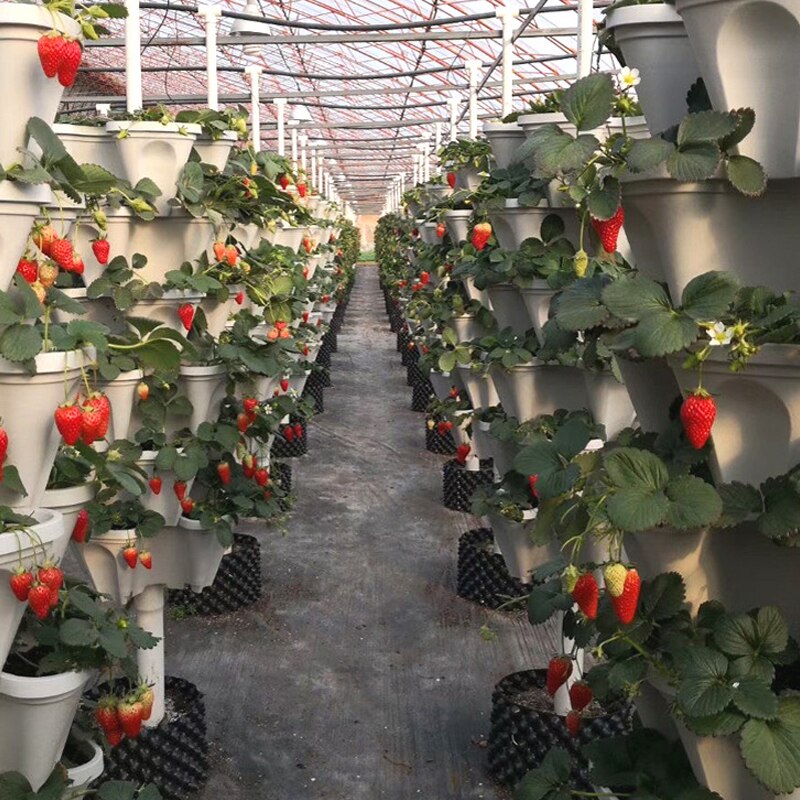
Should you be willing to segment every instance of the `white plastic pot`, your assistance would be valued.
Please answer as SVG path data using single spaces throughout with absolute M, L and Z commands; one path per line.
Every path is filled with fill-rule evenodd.
M 453 387 L 462 392 L 464 388 L 461 383 L 459 374 L 447 373 L 440 372 L 436 370 L 430 370 L 429 378 L 434 390 L 434 392 L 439 400 L 444 401 L 450 397 L 450 392 Z
M 530 322 L 528 312 L 518 287 L 509 283 L 501 283 L 488 286 L 487 291 L 491 304 L 492 309 L 500 331 L 510 327 L 515 335 L 524 336 L 530 327 Z
M 136 388 L 144 376 L 143 370 L 134 370 L 126 373 L 122 373 L 116 378 L 103 384 L 102 390 L 109 399 L 112 411 L 108 434 L 109 441 L 132 438 L 134 431 L 131 426 L 136 399 Z
M 522 423 L 533 419 L 542 414 L 551 414 L 560 408 L 574 411 L 587 408 L 588 400 L 583 371 L 576 367 L 544 364 L 540 362 L 535 361 L 516 366 L 509 370 L 493 367 L 492 373 L 499 398 L 507 414 L 516 418 Z
M 116 176 L 121 174 L 121 164 L 115 136 L 104 127 L 66 124 L 61 123 L 52 125 L 53 132 L 58 135 L 68 152 L 78 164 L 93 164 L 101 166 Z
M 87 788 L 91 783 L 101 776 L 104 770 L 104 757 L 102 748 L 92 740 L 84 742 L 91 751 L 91 755 L 83 762 L 67 768 L 67 778 L 70 784 L 70 790 L 79 790 Z
M 713 352 L 703 366 L 703 387 L 715 397 L 717 412 L 712 431 L 713 452 L 711 466 L 716 478 L 722 482 L 741 481 L 756 486 L 769 477 L 783 474 L 800 462 L 800 346 L 766 343 L 741 372 L 731 373 L 724 353 Z M 693 391 L 698 383 L 696 373 L 682 369 L 680 357 L 668 360 L 683 392 Z
M 85 508 L 95 497 L 97 487 L 92 481 L 78 486 L 55 489 L 48 489 L 43 493 L 42 502 L 42 507 L 60 513 L 63 519 L 63 525 L 66 531 L 71 534 L 80 511 Z
M 117 146 L 123 176 L 134 186 L 143 178 L 147 177 L 155 181 L 162 193 L 154 202 L 159 214 L 166 214 L 170 211 L 169 201 L 176 196 L 178 179 L 189 158 L 192 148 L 201 129 L 199 125 L 140 121 L 108 121 L 106 129 L 117 136 Z
M 24 254 L 32 224 L 40 217 L 42 206 L 53 202 L 53 195 L 48 185 L 21 185 L 4 179 L 0 185 L 0 290 L 6 291 L 11 285 L 19 260 Z M 18 8 L 29 8 L 21 4 L 0 3 L 0 12 L 6 5 L 13 5 Z M 0 21 L 0 54 L 4 43 L 2 37 L 2 24 Z M 0 143 L 5 138 L 0 134 Z M 37 69 L 41 70 L 37 59 Z
M 226 393 L 227 375 L 225 364 L 199 365 L 193 365 L 185 364 L 180 366 L 179 389 L 180 393 L 187 397 L 192 404 L 193 410 L 191 417 L 188 421 L 189 428 L 196 433 L 199 426 L 204 422 L 217 422 L 221 405 Z
M 515 153 L 525 140 L 525 133 L 517 123 L 488 122 L 483 125 L 483 134 L 490 144 L 496 165 L 501 169 L 509 167 L 513 162 Z
M 540 343 L 544 341 L 543 327 L 548 320 L 551 300 L 556 293 L 544 280 L 533 280 L 530 286 L 519 289 L 519 293 L 528 312 L 528 328 L 533 328 Z
M 459 244 L 465 242 L 468 236 L 469 226 L 473 213 L 472 209 L 446 210 L 442 216 L 444 222 L 451 240 L 455 244 Z
M 479 187 L 483 180 L 483 175 L 476 167 L 465 167 L 456 171 L 456 189 L 474 192 Z
M 493 376 L 482 372 L 475 372 L 468 366 L 458 365 L 457 370 L 460 380 L 471 402 L 474 409 L 478 410 L 499 404 L 499 398 L 495 388 Z
M 225 329 L 231 316 L 242 307 L 236 303 L 236 296 L 241 287 L 230 285 L 228 299 L 219 301 L 214 294 L 204 295 L 199 304 L 203 311 L 206 318 L 208 333 L 217 340 Z
M 234 131 L 224 131 L 219 139 L 212 139 L 209 135 L 203 134 L 198 135 L 193 144 L 194 149 L 200 157 L 202 162 L 213 166 L 221 172 L 225 167 L 230 153 L 239 138 Z
M 157 496 L 148 488 L 139 500 L 146 509 L 154 511 L 162 515 L 167 526 L 175 526 L 182 515 L 181 505 L 173 489 L 173 485 L 177 478 L 172 470 L 159 470 L 158 474 L 162 479 L 162 487 L 160 492 Z M 159 452 L 145 450 L 136 463 L 145 471 L 147 481 L 156 473 L 155 461 Z M 186 481 L 186 497 L 190 495 L 193 479 Z M 126 536 L 128 531 L 123 532 Z
M 56 511 L 44 509 L 20 509 L 20 512 L 30 514 L 38 521 L 31 529 L 29 533 L 21 532 L 17 535 L 10 533 L 0 534 L 0 661 L 4 664 L 27 604 L 19 601 L 10 589 L 9 580 L 15 569 L 19 566 L 28 569 L 49 559 L 57 563 L 61 560 L 68 544 L 71 531 L 66 529 L 62 515 Z
M 19 148 L 23 148 L 28 144 L 27 124 L 30 117 L 39 117 L 50 125 L 55 118 L 64 90 L 57 77 L 49 78 L 43 73 L 38 54 L 38 40 L 55 28 L 73 37 L 79 36 L 79 26 L 74 20 L 57 12 L 51 12 L 43 6 L 25 3 L 1 2 L 0 7 L 0 62 L 6 67 L 6 78 L 0 92 L 0 102 L 7 111 L 0 136 L 0 164 L 6 168 L 20 161 Z
M 510 575 L 524 582 L 530 582 L 532 571 L 559 556 L 558 544 L 534 545 L 531 540 L 532 524 L 536 518 L 538 512 L 534 509 L 530 511 L 523 511 L 524 522 L 514 522 L 497 513 L 492 513 L 488 515 L 495 541 L 505 562 Z
M 482 337 L 485 332 L 484 328 L 473 315 L 466 314 L 455 316 L 451 319 L 450 325 L 455 332 L 459 342 L 467 342 Z
M 756 117 L 753 130 L 738 146 L 739 152 L 761 162 L 769 176 L 776 179 L 800 176 L 800 96 L 794 77 L 800 69 L 800 8 L 790 0 L 771 0 L 767 2 L 748 0 L 679 0 L 675 8 L 683 19 L 695 57 L 714 108 L 722 110 L 745 107 L 754 109 Z
M 45 782 L 60 758 L 80 702 L 81 694 L 90 677 L 90 672 L 70 672 L 42 677 L 24 677 L 0 671 L 0 772 L 15 771 L 22 773 L 29 781 L 34 790 L 38 790 Z
M 612 32 L 628 66 L 639 70 L 641 81 L 635 89 L 651 134 L 655 135 L 680 122 L 688 113 L 686 98 L 689 88 L 701 75 L 683 21 L 672 5 L 665 2 L 621 7 L 608 13 L 606 21 L 607 29 Z M 723 106 L 727 109 L 739 106 Z
M 6 505 L 35 507 L 39 505 L 62 438 L 55 425 L 54 413 L 65 397 L 72 397 L 79 380 L 82 365 L 88 366 L 94 360 L 94 351 L 90 348 L 85 351 L 53 352 L 41 354 L 35 357 L 36 375 L 30 375 L 18 364 L 0 358 L 0 417 L 9 439 L 7 462 L 16 466 L 23 484 L 29 494 L 25 497 L 0 489 L 0 500 Z
M 530 137 L 534 132 L 544 126 L 553 124 L 558 125 L 561 129 L 574 135 L 575 129 L 567 120 L 565 115 L 559 112 L 548 112 L 544 113 L 533 113 L 520 115 L 517 120 L 518 127 L 522 129 L 526 137 Z
M 546 205 L 531 207 L 520 206 L 517 199 L 511 198 L 505 200 L 505 208 L 501 210 L 491 210 L 488 214 L 495 235 L 501 248 L 510 252 L 517 252 L 527 238 L 540 238 L 542 223 L 546 217 L 555 214 L 561 218 L 565 225 L 565 235 L 572 243 L 577 243 L 579 235 L 578 222 L 574 210 L 565 208 L 552 208 Z
M 644 431 L 662 433 L 668 429 L 671 423 L 669 414 L 670 406 L 680 397 L 681 391 L 671 368 L 663 358 L 634 361 L 619 357 L 617 363 L 627 392 L 636 414 L 638 422 Z
M 305 235 L 305 228 L 299 227 L 276 227 L 274 244 L 277 246 L 284 246 L 296 253 L 302 245 L 302 241 Z
M 661 173 L 626 177 L 623 183 L 623 205 L 625 209 L 625 228 L 636 266 L 651 279 L 666 281 L 674 301 L 679 302 L 683 290 L 692 278 L 712 270 L 727 270 L 746 285 L 765 285 L 776 291 L 800 291 L 800 272 L 794 266 L 794 255 L 800 248 L 800 227 L 794 224 L 800 213 L 800 179 L 772 180 L 766 193 L 758 198 L 744 197 L 720 177 L 696 183 L 681 183 Z
M 439 243 L 439 239 L 436 232 L 437 224 L 436 222 L 423 222 L 418 227 L 421 240 L 428 245 L 435 245 Z
M 179 315 L 178 311 L 181 306 L 188 304 L 198 307 L 206 295 L 188 290 L 170 290 L 164 292 L 162 296 L 157 298 L 144 298 L 138 301 L 130 309 L 131 316 L 140 317 L 163 324 L 179 333 L 185 335 L 187 332 Z
M 625 428 L 633 426 L 636 415 L 625 385 L 619 382 L 610 369 L 599 372 L 583 369 L 583 374 L 586 392 L 587 408 L 592 414 L 596 422 L 604 425 L 607 439 L 612 440 Z
M 489 310 L 493 310 L 491 300 L 487 290 L 480 290 L 475 287 L 474 278 L 470 277 L 466 277 L 463 281 L 467 294 L 470 300 L 479 302 L 483 306 Z

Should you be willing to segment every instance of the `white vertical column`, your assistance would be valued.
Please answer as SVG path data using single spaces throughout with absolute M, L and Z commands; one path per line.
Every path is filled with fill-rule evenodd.
M 310 151 L 310 165 L 309 188 L 316 188 L 317 159 L 316 150 L 312 143 Z
M 308 137 L 304 134 L 299 135 L 300 145 L 300 151 L 301 167 L 304 174 L 308 173 L 307 172 L 307 151 Z
M 143 108 L 141 63 L 141 24 L 139 0 L 126 0 L 127 16 L 125 22 L 126 81 L 127 110 L 130 114 Z
M 593 36 L 593 5 L 592 0 L 578 0 L 578 21 L 577 52 L 577 73 L 579 79 L 591 73 L 591 63 Z
M 460 99 L 457 92 L 452 92 L 448 98 L 447 102 L 449 107 L 450 122 L 449 125 L 449 140 L 452 142 L 457 140 L 458 136 L 458 112 L 460 103 Z
M 425 183 L 430 182 L 431 174 L 431 154 L 430 135 L 426 134 L 425 138 L 422 145 L 424 180 Z
M 137 650 L 137 665 L 140 676 L 153 687 L 154 703 L 150 719 L 144 723 L 145 727 L 154 728 L 161 722 L 165 713 L 165 683 L 164 614 L 164 585 L 150 585 L 133 598 L 133 605 L 136 612 L 136 623 L 159 640 L 154 648 Z
M 276 98 L 273 102 L 276 108 L 277 136 L 277 141 L 278 155 L 285 156 L 286 152 L 285 141 L 285 112 L 287 101 L 285 98 Z
M 502 116 L 504 117 L 512 113 L 513 109 L 513 64 L 514 56 L 513 37 L 515 20 L 518 16 L 518 10 L 511 7 L 507 1 L 503 8 L 497 10 L 496 14 L 502 23 Z
M 419 182 L 419 154 L 415 152 L 412 157 L 413 159 L 413 186 L 416 186 Z
M 255 152 L 260 152 L 261 148 L 260 100 L 260 77 L 262 70 L 261 66 L 252 65 L 245 67 L 245 73 L 249 76 L 251 92 L 251 116 L 252 138 L 253 145 Z
M 439 155 L 442 143 L 442 122 L 436 122 L 434 130 L 434 152 L 433 156 L 437 174 L 441 173 Z
M 206 71 L 207 79 L 207 86 L 208 108 L 219 111 L 219 97 L 217 63 L 217 22 L 221 15 L 221 9 L 216 6 L 199 6 L 198 15 L 202 17 L 205 25 L 205 43 L 207 67 Z
M 325 161 L 324 157 L 320 154 L 318 161 L 318 176 L 317 189 L 322 194 L 324 181 L 323 180 L 324 165 Z
M 404 172 L 400 174 L 400 192 L 401 198 L 405 191 L 405 184 L 406 176 Z
M 293 170 L 296 172 L 298 167 L 298 132 L 296 126 L 292 126 L 291 129 L 291 157 Z
M 469 123 L 469 138 L 473 140 L 477 138 L 478 126 L 478 105 L 477 88 L 481 63 L 479 60 L 468 60 L 466 66 L 468 74 L 468 99 L 469 109 L 468 113 Z

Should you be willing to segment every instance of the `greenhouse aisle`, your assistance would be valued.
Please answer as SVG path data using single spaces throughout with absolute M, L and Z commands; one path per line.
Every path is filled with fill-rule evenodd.
M 169 623 L 167 657 L 175 672 L 195 682 L 205 694 L 212 754 L 212 775 L 202 799 L 335 800 L 477 799 L 498 797 L 486 776 L 484 739 L 488 735 L 491 690 L 495 682 L 513 670 L 544 665 L 553 646 L 519 614 L 510 618 L 486 611 L 454 595 L 457 536 L 476 524 L 473 518 L 445 510 L 440 501 L 442 459 L 424 451 L 423 416 L 410 411 L 410 395 L 385 315 L 376 268 L 362 267 L 359 272 L 332 367 L 333 386 L 325 394 L 325 413 L 312 423 L 308 456 L 293 462 L 297 504 L 285 530 L 256 531 L 262 544 L 265 595 L 257 605 L 237 614 L 215 619 L 174 619 Z M 485 642 L 479 631 L 487 623 L 499 637 Z

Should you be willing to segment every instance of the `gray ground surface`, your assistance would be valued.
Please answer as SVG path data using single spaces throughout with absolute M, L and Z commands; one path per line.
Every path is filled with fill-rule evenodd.
M 385 316 L 375 267 L 362 267 L 333 362 L 333 387 L 325 392 L 325 413 L 312 422 L 309 455 L 294 463 L 297 506 L 285 530 L 252 530 L 261 540 L 266 593 L 259 604 L 238 614 L 210 619 L 170 620 L 166 637 L 168 673 L 190 678 L 205 694 L 214 762 L 213 774 L 201 800 L 375 800 L 455 800 L 499 797 L 486 775 L 484 740 L 489 731 L 490 696 L 494 683 L 512 670 L 544 665 L 551 648 L 545 632 L 533 630 L 522 616 L 511 619 L 479 608 L 454 595 L 457 536 L 477 524 L 473 518 L 444 510 L 440 499 L 442 458 L 424 451 L 423 416 L 410 411 L 410 393 Z M 484 642 L 478 631 L 486 623 L 499 635 L 495 642 Z

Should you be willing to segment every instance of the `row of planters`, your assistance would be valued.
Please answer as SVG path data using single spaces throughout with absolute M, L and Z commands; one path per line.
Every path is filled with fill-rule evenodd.
M 491 773 L 521 800 L 591 796 L 744 799 L 800 796 L 797 616 L 793 599 L 798 524 L 795 370 L 798 336 L 797 282 L 791 269 L 794 169 L 774 154 L 796 130 L 762 96 L 718 89 L 749 84 L 762 33 L 774 39 L 787 10 L 775 5 L 769 13 L 746 3 L 652 5 L 612 8 L 607 19 L 629 64 L 617 77 L 593 74 L 514 119 L 486 127 L 486 141 L 452 143 L 440 156 L 449 171 L 435 184 L 415 187 L 405 198 L 410 214 L 383 217 L 376 247 L 389 312 L 410 376 L 436 397 L 433 424 L 480 464 L 492 458 L 493 482 L 473 495 L 473 509 L 492 530 L 471 531 L 461 545 L 482 550 L 495 571 L 498 554 L 515 585 L 493 577 L 494 606 L 524 602 L 532 625 L 557 624 L 560 645 L 545 670 L 511 675 L 495 687 L 489 755 Z M 670 18 L 669 63 L 641 61 L 659 56 L 654 45 L 628 52 L 620 21 L 629 16 Z M 742 42 L 736 63 L 725 57 L 735 29 Z M 636 87 L 647 119 L 636 119 L 632 88 Z M 715 16 L 716 34 L 698 21 L 702 10 Z M 674 103 L 659 93 L 668 83 Z M 690 68 L 681 47 L 696 56 Z M 640 720 L 632 727 L 631 701 Z
M 0 3 L 0 25 L 26 29 L 14 58 L 31 64 L 27 101 L 41 100 L 21 124 L 13 150 L 3 153 L 0 216 L 4 270 L 0 276 L 0 659 L 0 781 L 8 798 L 77 796 L 90 783 L 100 798 L 186 797 L 202 785 L 209 768 L 201 688 L 164 674 L 164 589 L 200 591 L 212 585 L 221 563 L 235 545 L 234 531 L 241 520 L 276 521 L 291 506 L 284 470 L 274 457 L 296 455 L 318 400 L 304 390 L 310 380 L 321 387 L 351 285 L 358 235 L 333 205 L 312 192 L 284 158 L 256 151 L 243 139 L 247 129 L 244 110 L 171 113 L 160 107 L 118 119 L 54 119 L 60 96 L 58 67 L 49 79 L 51 38 L 74 42 L 87 10 L 76 12 L 77 23 L 53 9 Z M 60 565 L 69 546 L 83 569 L 68 577 Z M 124 13 L 103 5 L 92 18 Z M 128 783 L 94 784 L 103 775 Z

